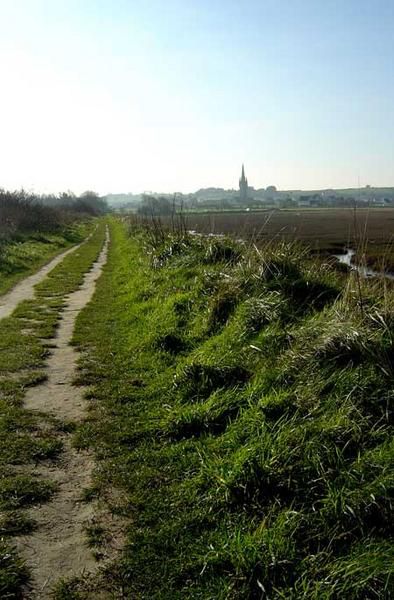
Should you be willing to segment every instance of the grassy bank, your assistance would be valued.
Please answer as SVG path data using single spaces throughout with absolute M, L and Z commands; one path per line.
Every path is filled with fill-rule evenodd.
M 58 254 L 62 252 L 72 245 L 81 241 L 84 239 L 93 226 L 92 222 L 85 221 L 77 223 L 64 229 L 60 232 L 54 233 L 41 233 L 19 234 L 11 238 L 0 239 L 0 296 L 6 292 L 20 280 L 36 271 L 48 262 Z
M 114 224 L 109 259 L 93 302 L 79 315 L 75 341 L 85 352 L 80 374 L 81 382 L 93 384 L 89 417 L 74 435 L 77 446 L 95 448 L 98 463 L 91 495 L 105 499 L 113 513 L 130 520 L 122 559 L 107 568 L 95 583 L 116 597 L 172 599 L 359 599 L 390 598 L 393 591 L 392 501 L 394 484 L 392 427 L 394 302 L 392 287 L 342 276 L 326 265 L 309 262 L 297 246 L 283 244 L 249 252 L 229 241 L 166 238 L 153 247 L 144 234 L 132 230 L 129 237 L 121 224 Z M 94 598 L 94 583 L 73 582 L 63 588 L 61 597 Z M 99 547 L 104 531 L 92 532 L 92 543 Z
M 73 254 L 64 259 L 37 288 L 36 299 L 21 303 L 11 317 L 0 320 L 0 527 L 1 534 L 0 551 L 0 598 L 19 598 L 21 587 L 29 578 L 29 574 L 12 549 L 12 538 L 16 535 L 28 533 L 35 527 L 34 521 L 26 517 L 25 511 L 27 507 L 47 501 L 57 490 L 53 482 L 36 474 L 37 465 L 58 459 L 62 452 L 62 444 L 59 440 L 59 432 L 73 427 L 73 423 L 62 423 L 39 414 L 28 411 L 23 407 L 23 397 L 27 388 L 45 380 L 44 367 L 64 302 L 64 297 L 79 286 L 85 273 L 97 257 L 104 239 L 104 225 L 100 224 L 90 240 L 84 244 Z

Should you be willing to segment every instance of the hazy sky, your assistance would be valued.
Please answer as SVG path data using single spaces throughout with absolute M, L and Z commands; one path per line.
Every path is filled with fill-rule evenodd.
M 242 161 L 251 185 L 262 187 L 273 184 L 281 188 L 353 187 L 358 185 L 394 185 L 394 0 L 0 0 L 0 187 L 53 191 L 94 189 L 101 193 L 125 191 L 191 191 L 205 186 L 236 187 Z

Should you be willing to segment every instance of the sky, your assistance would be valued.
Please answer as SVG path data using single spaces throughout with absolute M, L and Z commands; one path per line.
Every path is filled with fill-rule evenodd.
M 275 185 L 280 189 L 311 189 L 394 185 L 394 0 L 0 0 L 0 187 L 45 192 L 96 190 L 99 194 L 126 192 L 190 192 L 202 187 L 237 188 L 242 162 L 251 185 L 257 188 Z

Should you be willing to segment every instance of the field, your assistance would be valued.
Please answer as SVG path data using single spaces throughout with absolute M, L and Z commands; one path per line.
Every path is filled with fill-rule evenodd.
M 257 241 L 277 239 L 294 240 L 304 242 L 313 250 L 321 252 L 339 252 L 346 246 L 359 247 L 360 243 L 367 242 L 367 252 L 370 262 L 378 263 L 381 257 L 386 255 L 386 263 L 394 264 L 391 246 L 394 233 L 394 209 L 360 209 L 356 211 L 349 209 L 320 209 L 301 209 L 295 210 L 289 209 L 252 212 L 224 213 L 186 214 L 187 229 L 205 233 L 219 233 L 248 239 L 253 238 Z

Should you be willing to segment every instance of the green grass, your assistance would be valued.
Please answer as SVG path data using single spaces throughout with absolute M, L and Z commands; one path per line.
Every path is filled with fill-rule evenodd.
M 0 320 L 0 509 L 1 513 L 0 522 L 1 537 L 8 540 L 0 547 L 0 596 L 6 598 L 19 597 L 20 587 L 28 578 L 28 573 L 12 550 L 12 537 L 21 533 L 27 533 L 34 528 L 34 523 L 23 513 L 26 507 L 49 500 L 56 491 L 56 486 L 50 481 L 35 474 L 35 466 L 42 461 L 56 460 L 62 451 L 61 432 L 73 430 L 73 424 L 59 422 L 53 418 L 26 410 L 23 406 L 23 398 L 26 389 L 45 380 L 45 361 L 48 355 L 50 340 L 54 337 L 66 296 L 82 283 L 83 277 L 99 254 L 104 240 L 104 224 L 100 223 L 90 240 L 74 253 L 63 260 L 36 288 L 36 296 L 33 300 L 21 303 L 11 317 Z
M 28 570 L 21 561 L 13 550 L 11 550 L 7 544 L 0 539 L 0 596 L 5 599 L 20 598 L 20 591 L 22 586 L 27 583 L 29 579 Z
M 0 240 L 0 295 L 5 293 L 20 280 L 35 272 L 58 254 L 64 251 L 69 247 L 83 240 L 92 227 L 92 223 L 87 222 L 75 224 L 67 228 L 63 232 L 54 234 L 47 234 L 39 233 L 28 235 L 20 235 L 10 240 Z
M 229 241 L 166 238 L 161 248 L 150 246 L 144 234 L 135 230 L 129 237 L 121 224 L 113 223 L 109 258 L 92 303 L 78 316 L 75 341 L 84 353 L 79 378 L 92 384 L 89 418 L 76 429 L 75 445 L 95 449 L 97 464 L 91 495 L 105 498 L 111 510 L 129 520 L 128 536 L 122 557 L 87 589 L 85 583 L 70 582 L 70 597 L 94 598 L 95 589 L 122 590 L 124 597 L 154 599 L 355 599 L 392 598 L 394 580 L 392 510 L 394 485 L 393 466 L 393 349 L 394 308 L 392 283 L 380 284 L 346 277 L 328 265 L 309 261 L 304 251 L 293 244 L 268 245 L 260 250 L 248 249 Z M 115 502 L 109 492 L 112 486 L 121 490 L 122 502 Z

